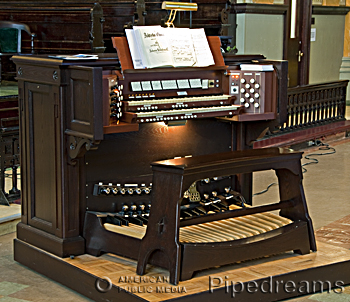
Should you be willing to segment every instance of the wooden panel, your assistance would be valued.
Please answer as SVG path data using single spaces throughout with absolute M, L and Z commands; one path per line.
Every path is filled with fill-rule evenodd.
M 60 77 L 60 70 L 56 67 L 58 66 L 48 67 L 36 66 L 34 69 L 33 66 L 24 65 L 24 64 L 20 66 L 20 72 L 18 72 L 18 79 L 34 80 L 49 84 L 58 84 L 58 80 Z
M 60 194 L 60 189 L 57 185 L 57 181 L 59 181 L 56 160 L 59 149 L 55 142 L 55 138 L 59 129 L 57 129 L 58 108 L 53 94 L 52 87 L 47 85 L 40 85 L 28 83 L 26 89 L 28 101 L 29 118 L 30 122 L 29 127 L 32 134 L 29 139 L 30 151 L 30 174 L 31 186 L 29 216 L 29 224 L 38 227 L 51 233 L 54 233 L 56 229 L 56 204 Z M 46 138 L 52 138 L 47 141 Z
M 113 184 L 120 183 L 151 182 L 152 175 L 150 165 L 153 161 L 181 156 L 208 154 L 229 151 L 231 147 L 231 130 L 232 126 L 228 123 L 223 123 L 213 119 L 198 120 L 194 121 L 188 121 L 185 126 L 168 127 L 161 123 L 152 123 L 139 125 L 139 131 L 135 132 L 112 134 L 114 135 L 106 135 L 97 150 L 87 153 L 85 157 L 86 164 L 86 180 L 88 185 L 86 195 L 88 196 L 87 203 L 90 210 L 103 211 L 115 211 L 116 208 L 121 209 L 122 204 L 148 202 L 149 196 L 145 195 L 137 196 L 92 196 L 93 186 L 99 182 L 107 183 L 112 182 Z
M 94 140 L 100 140 L 103 138 L 102 117 L 102 68 L 76 67 L 71 67 L 69 70 L 69 88 L 67 104 L 67 110 L 68 116 L 67 125 L 68 133 L 74 132 L 75 136 L 90 138 Z
M 222 301 L 232 301 L 236 298 L 240 301 L 263 301 L 267 302 L 278 301 L 315 292 L 311 289 L 315 280 L 322 280 L 327 291 L 326 279 L 334 286 L 334 282 L 341 280 L 344 285 L 349 284 L 350 250 L 329 244 L 318 242 L 319 249 L 317 253 L 293 257 L 288 253 L 227 266 L 203 271 L 199 273 L 191 280 L 180 282 L 179 286 L 170 285 L 166 271 L 152 266 L 146 276 L 141 277 L 135 274 L 136 261 L 109 254 L 98 257 L 87 255 L 78 256 L 73 259 L 61 259 L 19 240 L 15 240 L 15 260 L 84 295 L 96 301 L 116 300 L 121 302 L 144 301 L 181 301 L 185 302 Z M 110 278 L 113 286 L 110 290 L 104 293 L 97 291 L 95 286 L 97 278 Z M 232 292 L 232 281 L 236 286 L 238 292 L 242 284 L 245 289 L 238 293 Z M 258 288 L 264 287 L 264 291 L 257 290 L 252 286 L 247 290 L 248 283 L 253 284 L 256 282 Z M 296 285 L 295 290 L 290 286 L 286 292 L 284 285 L 288 282 Z M 315 294 L 320 291 L 320 284 L 317 283 Z M 306 283 L 310 283 L 310 288 L 305 289 Z M 224 285 L 228 284 L 228 291 Z M 210 279 L 213 284 L 210 288 Z

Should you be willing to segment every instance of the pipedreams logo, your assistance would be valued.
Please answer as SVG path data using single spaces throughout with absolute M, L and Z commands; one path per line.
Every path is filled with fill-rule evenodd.
M 226 293 L 230 293 L 233 298 L 238 294 L 243 292 L 252 293 L 260 292 L 264 294 L 280 293 L 283 292 L 288 294 L 297 293 L 302 295 L 305 294 L 313 294 L 327 290 L 329 294 L 332 291 L 339 294 L 343 292 L 344 288 L 344 282 L 340 280 L 334 282 L 318 280 L 312 281 L 303 280 L 298 282 L 290 280 L 273 280 L 272 275 L 268 278 L 257 281 L 242 282 L 238 281 L 237 282 L 228 280 L 228 276 L 223 277 L 213 277 L 209 276 L 209 292 L 213 293 L 215 289 L 224 287 Z

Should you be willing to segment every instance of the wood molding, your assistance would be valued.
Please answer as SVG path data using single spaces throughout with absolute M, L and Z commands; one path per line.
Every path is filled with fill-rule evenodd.
M 312 15 L 345 15 L 350 11 L 350 7 L 338 6 L 312 6 Z
M 164 292 L 156 293 L 156 286 L 174 288 L 170 283 L 128 283 L 124 284 L 118 281 L 120 277 L 137 278 L 138 276 L 134 272 L 135 261 L 123 262 L 116 257 L 112 259 L 118 262 L 109 261 L 104 258 L 98 258 L 88 255 L 84 255 L 70 259 L 62 259 L 16 238 L 14 244 L 14 257 L 16 261 L 81 294 L 95 301 L 116 301 L 121 302 L 154 301 L 173 301 L 190 302 L 215 301 L 233 301 L 231 285 L 227 293 L 227 287 L 222 285 L 212 287 L 212 293 L 209 289 L 209 276 L 223 276 L 229 272 L 211 270 L 206 273 L 210 275 L 198 275 L 194 278 L 180 283 L 180 288 L 186 288 L 187 292 L 183 294 L 174 292 Z M 326 280 L 333 284 L 338 280 L 342 280 L 344 286 L 350 283 L 349 271 L 350 265 L 348 250 L 344 248 L 325 243 L 319 243 L 323 255 L 341 255 L 341 260 L 335 261 L 330 261 L 330 257 L 323 256 L 316 257 L 312 254 L 276 260 L 279 265 L 274 268 L 273 258 L 269 258 L 270 264 L 267 260 L 255 261 L 254 266 L 236 268 L 229 271 L 232 275 L 245 271 L 241 279 L 242 286 L 246 289 L 249 283 L 256 282 L 258 288 L 271 286 L 271 291 L 260 291 L 250 292 L 246 290 L 239 292 L 239 301 L 245 302 L 254 300 L 263 302 L 278 301 L 299 296 L 307 293 L 296 290 L 288 291 L 276 290 L 276 285 L 292 282 L 301 289 L 302 284 L 308 283 L 313 284 L 314 280 Z M 109 291 L 99 292 L 96 288 L 96 282 L 101 276 L 106 276 L 115 279 Z M 132 292 L 124 289 L 132 286 L 149 287 L 153 288 L 153 292 L 149 293 Z M 248 279 L 249 272 L 258 272 L 262 276 Z M 163 270 L 153 270 L 153 276 L 163 276 Z M 303 262 L 303 268 L 298 267 L 295 263 Z M 227 280 L 228 284 L 234 283 L 232 278 Z M 319 292 L 317 287 L 314 293 Z
M 17 238 L 26 242 L 60 257 L 67 257 L 73 255 L 78 255 L 84 253 L 85 240 L 80 236 L 69 238 L 60 238 L 39 229 L 24 224 L 20 222 L 17 225 Z
M 245 13 L 264 14 L 277 14 L 282 15 L 286 14 L 288 9 L 288 5 L 281 5 L 261 4 L 234 4 L 231 9 L 231 13 L 235 12 L 236 13 Z

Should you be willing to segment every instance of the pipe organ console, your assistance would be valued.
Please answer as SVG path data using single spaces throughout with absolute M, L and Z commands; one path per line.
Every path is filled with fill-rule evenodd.
M 121 121 L 129 123 L 169 122 L 200 118 L 220 116 L 231 116 L 236 115 L 241 106 L 233 103 L 236 97 L 223 93 L 222 78 L 223 70 L 204 70 L 200 71 L 193 69 L 180 74 L 171 70 L 160 72 L 162 73 L 152 72 L 125 73 L 123 80 L 112 79 L 115 84 L 111 87 L 110 116 L 116 122 Z
M 316 249 L 311 220 L 309 216 L 301 183 L 300 153 L 276 149 L 240 150 L 245 137 L 238 130 L 237 123 L 272 120 L 278 120 L 282 92 L 279 78 L 274 71 L 265 75 L 256 72 L 249 76 L 235 67 L 226 67 L 219 52 L 212 49 L 216 65 L 204 68 L 133 70 L 125 58 L 125 53 L 119 48 L 118 58 L 102 56 L 96 61 L 68 61 L 40 56 L 15 56 L 19 85 L 20 121 L 21 125 L 22 221 L 18 226 L 15 244 L 15 260 L 28 265 L 22 251 L 33 246 L 62 257 L 87 253 L 97 256 L 103 253 L 112 253 L 138 260 L 137 273 L 144 275 L 147 263 L 167 268 L 173 285 L 190 278 L 199 270 L 291 250 L 304 254 Z M 249 205 L 249 197 L 242 193 L 245 184 L 239 176 L 274 168 L 279 179 L 280 201 L 257 207 Z M 242 101 L 243 88 L 251 95 Z

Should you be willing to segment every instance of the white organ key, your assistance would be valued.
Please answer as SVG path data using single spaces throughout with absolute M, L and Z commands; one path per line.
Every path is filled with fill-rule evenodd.
M 192 108 L 188 109 L 170 110 L 155 111 L 147 112 L 143 112 L 137 113 L 137 117 L 139 118 L 143 118 L 153 116 L 164 116 L 184 114 L 184 115 L 189 114 L 193 114 L 207 112 L 214 112 L 219 111 L 234 110 L 238 109 L 241 105 L 231 105 L 229 106 L 218 106 L 210 107 Z
M 131 106 L 136 106 L 149 105 L 160 104 L 175 103 L 180 102 L 178 103 L 189 102 L 199 102 L 203 101 L 222 100 L 226 100 L 233 96 L 229 95 L 214 95 L 212 96 L 206 96 L 190 97 L 186 97 L 166 99 L 141 100 L 135 101 L 128 101 L 128 105 Z

